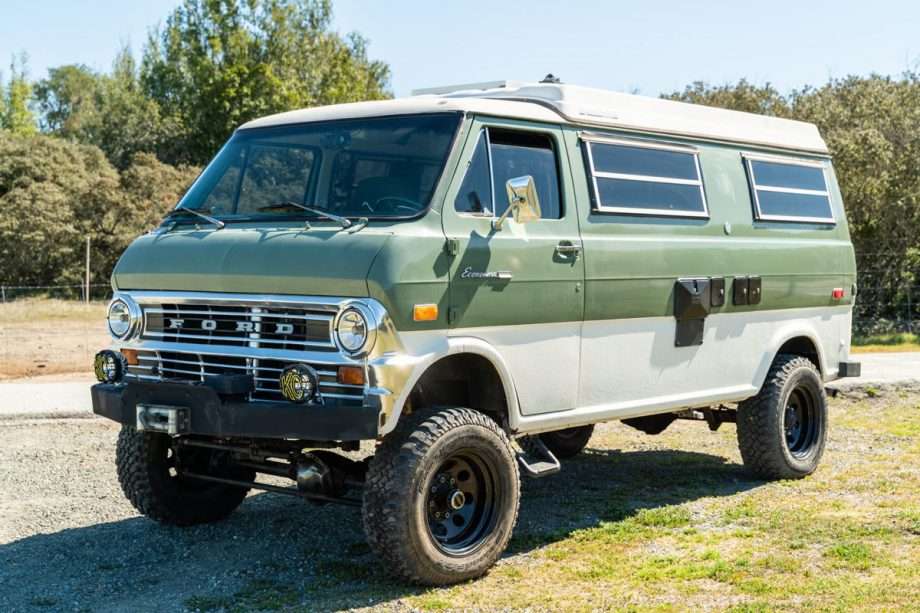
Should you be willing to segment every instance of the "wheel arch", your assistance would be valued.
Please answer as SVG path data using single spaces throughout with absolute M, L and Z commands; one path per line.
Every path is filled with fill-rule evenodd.
M 482 339 L 467 337 L 452 337 L 447 339 L 446 347 L 432 355 L 416 368 L 413 376 L 408 380 L 406 387 L 409 391 L 402 396 L 394 408 L 393 414 L 381 431 L 381 436 L 393 430 L 406 413 L 420 406 L 462 406 L 482 411 L 495 419 L 507 430 L 513 430 L 516 426 L 519 414 L 518 399 L 511 372 L 504 360 L 494 347 Z
M 784 327 L 777 331 L 770 344 L 769 349 L 765 354 L 756 374 L 754 383 L 756 388 L 760 389 L 764 383 L 770 367 L 779 354 L 790 354 L 805 357 L 811 360 L 817 368 L 820 376 L 824 378 L 828 373 L 823 347 L 815 330 L 805 326 L 797 327 L 792 328 Z

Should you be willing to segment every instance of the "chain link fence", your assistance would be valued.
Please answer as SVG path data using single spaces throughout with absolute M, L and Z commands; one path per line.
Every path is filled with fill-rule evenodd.
M 87 286 L 83 284 L 57 285 L 8 285 L 0 284 L 0 304 L 21 300 L 51 299 L 87 301 Z M 107 283 L 89 284 L 89 301 L 98 300 L 109 300 L 112 295 L 111 285 Z
M 916 333 L 920 331 L 920 263 L 902 253 L 874 252 L 876 253 L 857 253 L 858 291 L 853 320 L 853 329 L 855 337 L 897 333 Z

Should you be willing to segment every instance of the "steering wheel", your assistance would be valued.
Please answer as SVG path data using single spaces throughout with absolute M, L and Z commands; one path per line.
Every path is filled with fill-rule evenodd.
M 374 201 L 373 205 L 367 205 L 374 212 L 388 211 L 394 213 L 401 210 L 408 212 L 408 214 L 414 214 L 418 213 L 421 207 L 419 203 L 408 198 L 393 196 L 385 196 Z M 389 203 L 388 205 L 383 203 Z

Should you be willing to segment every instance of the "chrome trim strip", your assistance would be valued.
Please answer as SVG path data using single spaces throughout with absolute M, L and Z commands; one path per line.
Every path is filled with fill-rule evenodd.
M 298 362 L 330 366 L 361 365 L 364 361 L 336 352 L 307 351 L 241 346 L 229 346 L 188 343 L 175 343 L 159 341 L 145 340 L 138 342 L 122 343 L 119 347 L 134 349 L 141 351 L 198 354 L 210 356 L 217 356 Z
M 302 308 L 314 308 L 318 310 L 336 311 L 345 306 L 356 298 L 327 297 L 323 296 L 302 296 L 271 294 L 245 294 L 201 292 L 132 290 L 126 290 L 118 293 L 130 295 L 140 304 L 170 303 L 177 304 L 231 304 L 241 306 L 275 307 L 282 306 L 290 306 Z
M 332 320 L 334 315 L 330 314 L 312 315 L 300 315 L 269 311 L 265 312 L 252 310 L 244 311 L 208 311 L 177 309 L 168 309 L 149 307 L 143 310 L 148 313 L 163 314 L 200 315 L 230 317 L 253 316 L 267 316 L 273 318 L 279 318 L 303 320 L 328 322 Z
M 697 186 L 701 183 L 699 180 L 662 177 L 650 175 L 642 175 L 619 173 L 600 171 L 594 171 L 596 177 L 616 179 L 642 182 L 661 183 Z
M 279 340 L 267 338 L 260 336 L 256 338 L 209 335 L 200 335 L 183 333 L 147 331 L 145 330 L 141 337 L 153 336 L 164 338 L 211 340 L 237 342 L 241 345 L 252 340 L 257 340 L 258 344 L 295 345 L 309 347 L 325 347 L 334 348 L 337 346 L 332 342 L 327 343 L 316 341 L 284 340 Z M 176 340 L 175 344 L 179 346 L 185 346 L 189 344 Z

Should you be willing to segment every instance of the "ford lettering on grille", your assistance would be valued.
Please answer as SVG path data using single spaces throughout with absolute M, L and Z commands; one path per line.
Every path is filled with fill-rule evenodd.
M 332 351 L 336 348 L 332 338 L 332 322 L 335 314 L 327 310 L 288 306 L 244 306 L 228 304 L 181 304 L 144 304 L 144 329 L 142 338 L 166 342 L 272 348 L 291 350 Z

